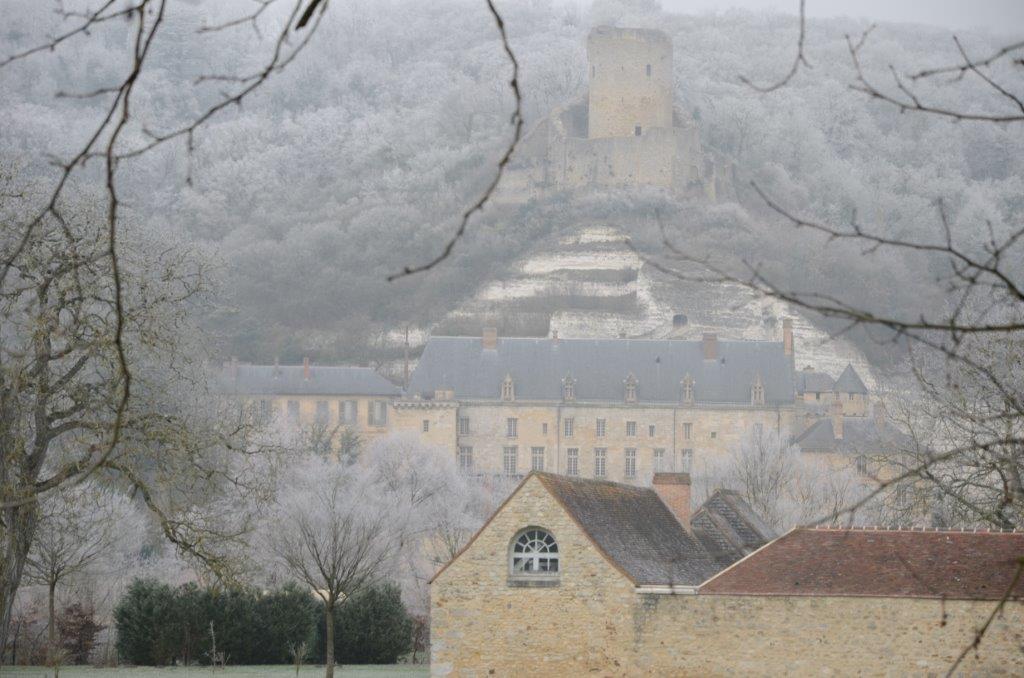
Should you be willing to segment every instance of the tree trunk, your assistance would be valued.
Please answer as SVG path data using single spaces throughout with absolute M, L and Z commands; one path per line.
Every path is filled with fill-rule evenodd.
M 54 678 L 58 678 L 58 656 L 56 644 L 55 600 L 55 595 L 56 581 L 50 580 L 48 588 L 48 655 L 49 663 L 54 672 Z
M 325 606 L 325 678 L 334 678 L 334 655 L 335 651 L 334 644 L 334 600 L 329 600 Z
M 20 584 L 29 549 L 36 527 L 37 515 L 35 502 L 3 510 L 2 521 L 3 525 L 0 530 L 3 542 L 0 546 L 0 648 L 6 648 L 9 638 L 9 632 L 14 599 Z

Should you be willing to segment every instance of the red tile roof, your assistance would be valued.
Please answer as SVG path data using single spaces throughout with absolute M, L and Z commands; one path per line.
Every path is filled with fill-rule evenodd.
M 1016 580 L 1011 597 L 1024 600 L 1024 532 L 909 530 L 887 530 L 883 528 L 824 529 L 797 528 L 750 555 L 704 583 L 698 591 L 703 594 L 855 596 L 999 600 Z

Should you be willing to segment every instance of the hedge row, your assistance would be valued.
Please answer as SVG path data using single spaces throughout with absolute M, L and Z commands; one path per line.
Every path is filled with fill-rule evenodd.
M 252 589 L 225 590 L 199 587 L 192 583 L 175 588 L 153 580 L 135 580 L 115 608 L 114 617 L 118 634 L 117 647 L 121 661 L 136 665 L 209 664 L 213 660 L 213 644 L 228 664 L 286 664 L 292 662 L 292 649 L 305 641 L 309 649 L 308 662 L 323 662 L 323 604 L 308 591 L 293 584 L 267 593 Z M 411 622 L 396 586 L 388 584 L 356 595 L 335 611 L 335 650 L 338 663 L 393 663 L 411 649 Z

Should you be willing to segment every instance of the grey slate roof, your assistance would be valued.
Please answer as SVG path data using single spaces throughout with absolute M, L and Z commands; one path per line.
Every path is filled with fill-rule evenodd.
M 717 562 L 720 568 L 726 568 L 778 536 L 753 510 L 745 500 L 735 491 L 719 489 L 692 515 L 691 524 L 694 535 Z
M 538 478 L 608 558 L 617 565 L 638 585 L 698 585 L 720 569 L 702 545 L 686 531 L 652 489 L 604 481 L 563 476 L 546 473 L 535 473 Z
M 852 393 L 867 394 L 868 390 L 858 374 L 851 364 L 848 364 L 840 376 L 836 381 L 833 388 L 834 392 L 841 393 Z
M 823 417 L 793 439 L 793 443 L 804 451 L 864 453 L 905 449 L 912 442 L 909 436 L 887 422 L 883 422 L 880 427 L 873 417 L 843 416 L 843 439 L 836 440 L 832 417 Z
M 240 364 L 224 370 L 221 377 L 222 387 L 229 393 L 252 395 L 316 395 L 333 396 L 354 395 L 377 396 L 400 396 L 400 389 L 371 369 L 363 367 L 329 366 L 310 366 L 310 379 L 304 379 L 304 366 L 285 366 Z
M 833 391 L 834 381 L 830 376 L 824 373 L 814 371 L 802 370 L 796 373 L 796 392 L 800 394 L 809 393 L 829 393 Z
M 483 349 L 480 337 L 432 337 L 427 343 L 410 382 L 409 395 L 429 397 L 436 389 L 454 389 L 456 399 L 498 399 L 505 375 L 513 376 L 516 400 L 562 400 L 562 380 L 568 375 L 574 379 L 576 401 L 624 401 L 624 382 L 631 372 L 637 378 L 639 402 L 680 402 L 683 379 L 688 374 L 694 379 L 694 399 L 699 403 L 751 404 L 751 386 L 758 374 L 764 382 L 766 405 L 793 403 L 795 393 L 793 359 L 783 353 L 782 342 L 738 341 L 718 341 L 718 360 L 703 360 L 702 342 L 675 340 L 504 338 L 499 338 L 496 349 Z

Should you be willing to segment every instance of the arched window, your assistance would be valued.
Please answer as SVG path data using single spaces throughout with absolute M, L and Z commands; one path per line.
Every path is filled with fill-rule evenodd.
M 576 381 L 568 373 L 563 380 L 563 400 L 567 402 L 571 402 L 575 400 L 575 385 Z
M 511 401 L 515 400 L 515 395 L 514 382 L 510 374 L 507 374 L 502 384 L 501 393 L 501 399 L 504 401 Z
M 637 403 L 637 392 L 638 380 L 631 372 L 625 381 L 625 402 L 630 403 Z
M 763 406 L 765 403 L 765 393 L 763 381 L 759 373 L 751 387 L 751 404 L 755 406 Z
M 552 535 L 544 529 L 532 527 L 524 530 L 517 534 L 512 543 L 509 562 L 510 574 L 514 576 L 554 574 L 559 572 L 559 555 L 557 543 Z
M 690 374 L 686 374 L 681 383 L 682 385 L 682 402 L 686 405 L 694 405 L 694 381 Z

